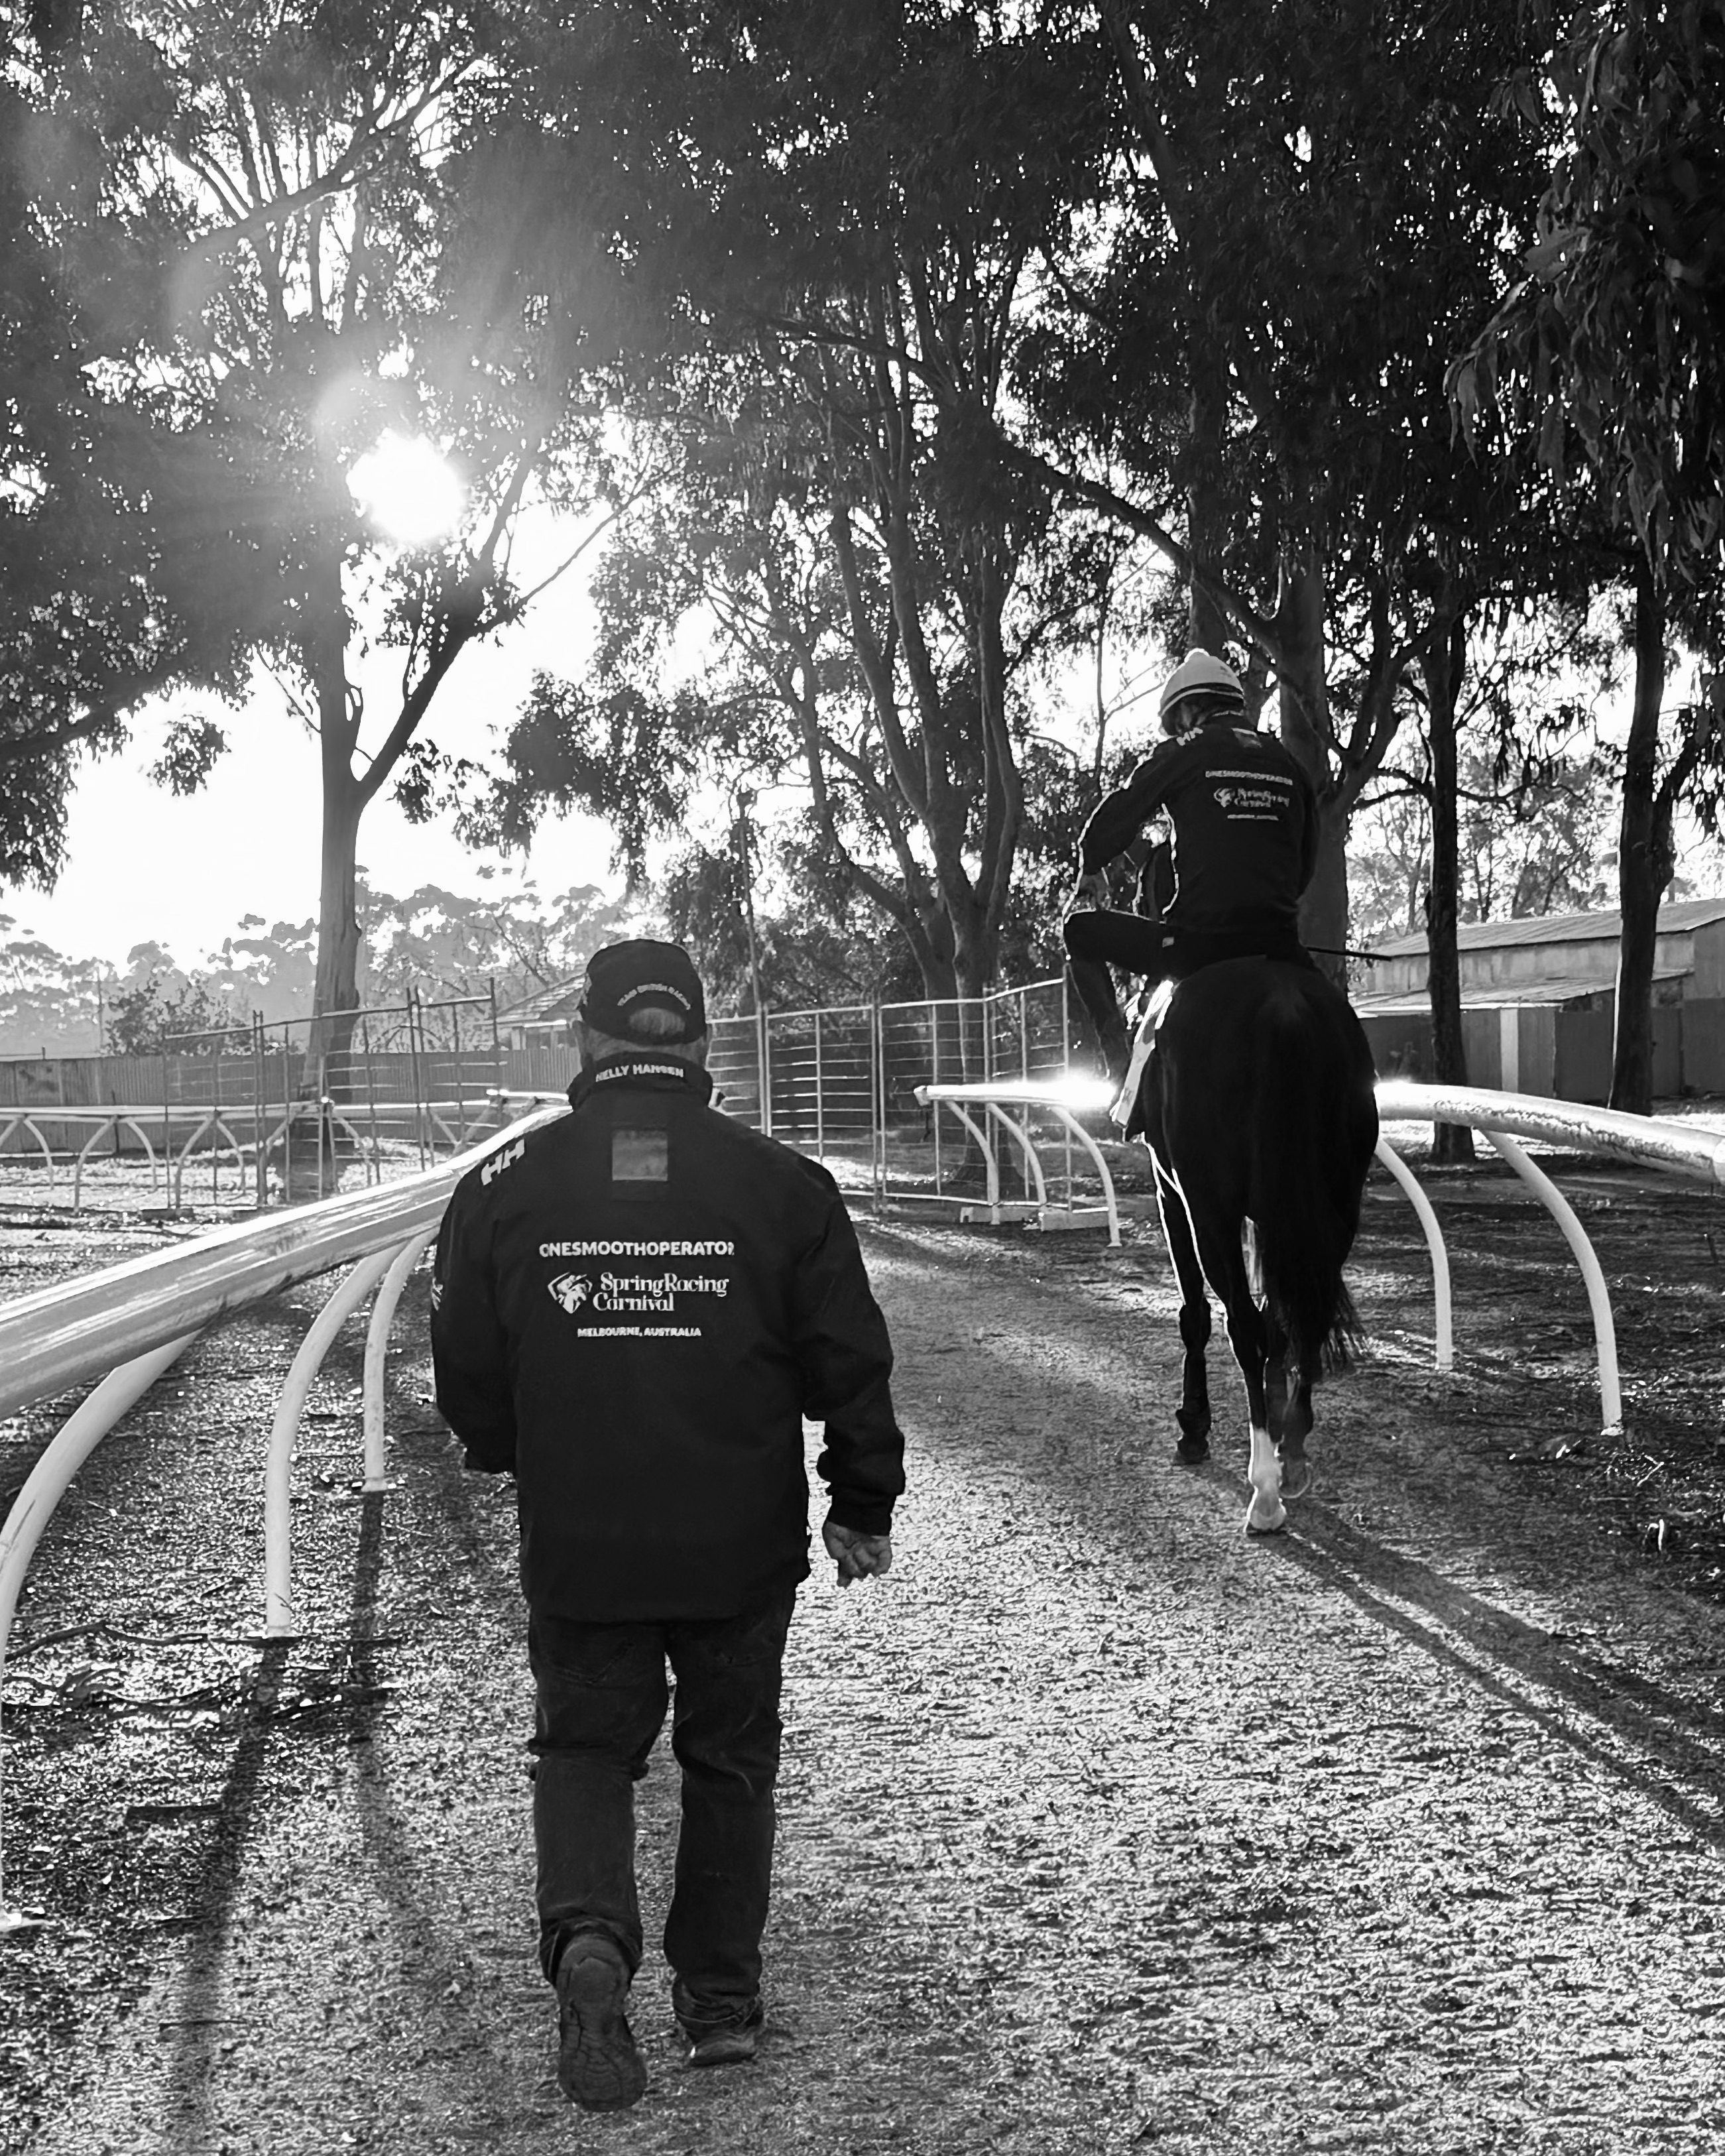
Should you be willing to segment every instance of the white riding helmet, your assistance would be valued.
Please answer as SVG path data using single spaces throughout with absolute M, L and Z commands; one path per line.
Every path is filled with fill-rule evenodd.
M 1161 726 L 1167 734 L 1178 735 L 1190 730 L 1210 708 L 1244 716 L 1246 703 L 1240 680 L 1225 663 L 1203 648 L 1194 648 L 1170 675 L 1161 691 L 1158 708 Z

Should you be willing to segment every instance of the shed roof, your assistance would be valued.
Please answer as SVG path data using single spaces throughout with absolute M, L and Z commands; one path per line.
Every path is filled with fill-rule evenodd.
M 1589 981 L 1571 976 L 1547 976 L 1508 983 L 1461 984 L 1461 1001 L 1463 1010 L 1485 1010 L 1586 1002 L 1614 993 L 1611 982 L 1602 979 Z M 1431 1008 L 1428 990 L 1353 993 L 1349 998 L 1360 1016 L 1429 1015 Z M 1656 983 L 1687 979 L 1686 968 L 1656 968 L 1652 977 Z
M 1469 952 L 1555 943 L 1616 942 L 1621 933 L 1621 914 L 1616 910 L 1595 910 L 1505 921 L 1466 923 L 1457 928 L 1458 949 Z M 1725 897 L 1671 901 L 1660 906 L 1657 927 L 1660 934 L 1679 933 L 1725 919 Z M 1374 955 L 1393 957 L 1425 954 L 1428 942 L 1424 931 L 1384 940 L 1371 947 Z
M 497 1013 L 498 1026 L 521 1027 L 535 1024 L 558 1024 L 573 1017 L 584 988 L 584 973 L 549 983 Z

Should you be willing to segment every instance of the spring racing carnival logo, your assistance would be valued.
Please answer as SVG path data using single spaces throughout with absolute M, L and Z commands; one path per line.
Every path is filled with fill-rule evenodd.
M 548 1283 L 548 1291 L 565 1312 L 572 1315 L 588 1301 L 591 1292 L 591 1282 L 585 1276 L 570 1272 L 562 1274 Z
M 628 1315 L 675 1317 L 682 1303 L 694 1297 L 725 1298 L 731 1285 L 728 1275 L 672 1271 L 659 1273 L 626 1273 L 602 1270 L 597 1272 L 564 1271 L 547 1282 L 547 1291 L 567 1316 Z

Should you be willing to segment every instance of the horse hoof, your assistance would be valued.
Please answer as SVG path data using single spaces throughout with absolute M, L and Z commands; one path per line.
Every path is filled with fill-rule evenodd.
M 1245 1531 L 1249 1537 L 1257 1538 L 1267 1538 L 1281 1535 L 1286 1532 L 1286 1523 L 1285 1518 L 1271 1525 L 1260 1525 L 1249 1517 L 1245 1524 Z
M 1297 1500 L 1307 1495 L 1314 1485 L 1315 1477 L 1309 1462 L 1300 1455 L 1291 1460 L 1284 1459 L 1281 1467 L 1281 1494 L 1285 1500 Z
M 1176 1445 L 1175 1457 L 1179 1464 L 1192 1466 L 1202 1464 L 1210 1458 L 1210 1445 L 1204 1438 L 1182 1437 Z

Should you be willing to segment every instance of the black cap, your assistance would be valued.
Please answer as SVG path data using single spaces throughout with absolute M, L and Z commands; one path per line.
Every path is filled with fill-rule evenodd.
M 707 1031 L 703 989 L 688 952 L 680 945 L 641 937 L 606 947 L 590 957 L 579 1016 L 589 1027 L 617 1039 L 638 1040 L 646 1046 L 658 1040 L 689 1045 Z M 668 1013 L 680 1022 L 675 1030 L 637 1030 L 630 1023 L 633 1015 L 648 1009 Z

